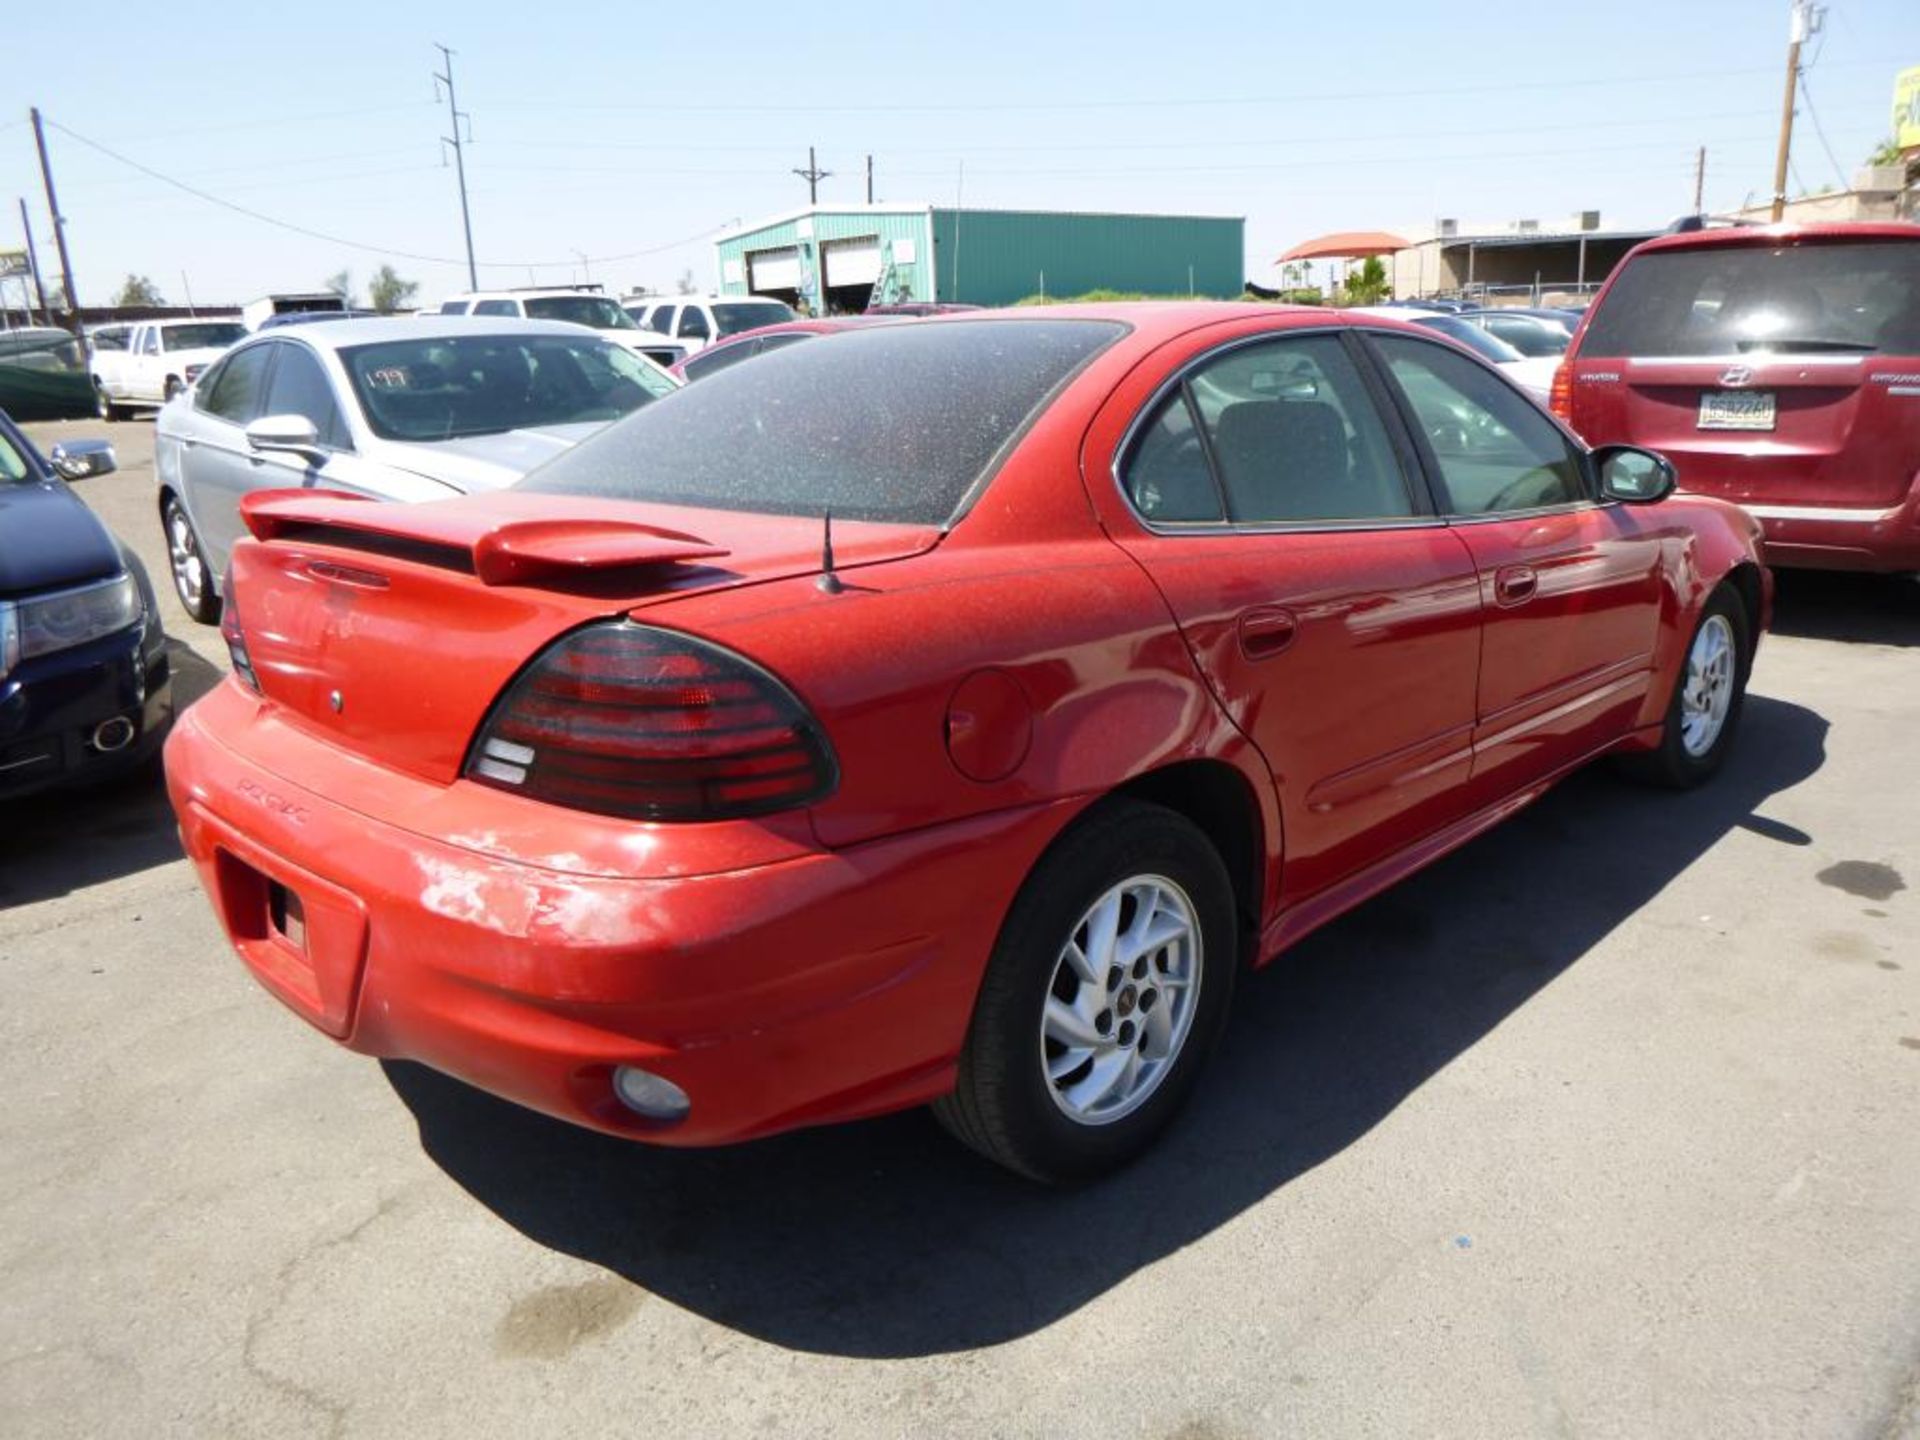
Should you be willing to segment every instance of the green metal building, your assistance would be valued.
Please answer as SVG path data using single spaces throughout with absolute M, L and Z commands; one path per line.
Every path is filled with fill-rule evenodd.
M 856 313 L 872 303 L 915 301 L 1004 305 L 1035 294 L 1070 296 L 1101 289 L 1161 295 L 1231 298 L 1241 294 L 1244 280 L 1244 218 L 988 210 L 886 203 L 857 206 L 811 206 L 727 232 L 715 241 L 721 294 L 761 294 L 807 305 L 815 314 Z

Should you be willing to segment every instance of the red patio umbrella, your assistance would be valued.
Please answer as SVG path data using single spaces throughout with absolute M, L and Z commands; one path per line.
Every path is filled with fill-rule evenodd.
M 1393 253 L 1410 247 L 1412 242 L 1388 232 L 1377 231 L 1332 232 L 1298 244 L 1280 256 L 1275 263 L 1282 264 L 1300 260 L 1331 258 L 1361 258 Z

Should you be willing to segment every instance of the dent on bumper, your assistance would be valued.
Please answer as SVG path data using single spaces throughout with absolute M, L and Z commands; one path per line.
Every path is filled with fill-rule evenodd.
M 494 1093 L 573 1122 L 677 1144 L 714 1144 L 921 1103 L 947 1089 L 985 962 L 1007 905 L 1033 861 L 1078 806 L 1073 801 L 978 818 L 835 852 L 821 849 L 741 870 L 667 878 L 624 878 L 568 873 L 469 850 L 380 821 L 270 774 L 222 742 L 194 711 L 183 718 L 168 746 L 168 780 L 186 846 L 236 948 L 259 980 L 297 1012 L 359 1052 L 419 1061 Z M 614 1066 L 634 1064 L 669 1078 L 692 1098 L 689 1118 L 663 1131 L 618 1104 L 610 1084 Z M 304 934 L 296 947 L 270 913 L 273 884 L 301 897 Z M 700 845 L 702 827 L 686 827 L 682 844 Z

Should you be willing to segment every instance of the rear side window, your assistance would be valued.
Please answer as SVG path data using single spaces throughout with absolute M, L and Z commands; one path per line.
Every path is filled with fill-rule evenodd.
M 686 360 L 682 370 L 688 380 L 695 380 L 731 367 L 757 354 L 764 342 L 756 340 L 746 340 L 705 350 Z
M 688 305 L 682 307 L 676 335 L 683 338 L 691 338 L 704 339 L 709 338 L 710 332 L 706 316 L 698 306 Z
M 447 300 L 441 305 L 439 313 L 443 315 L 463 315 L 467 313 L 469 302 L 462 300 Z
M 1355 364 L 1338 335 L 1312 335 L 1238 346 L 1199 366 L 1166 401 L 1126 462 L 1124 478 L 1136 507 L 1149 521 L 1218 521 L 1223 500 L 1227 521 L 1249 524 L 1407 519 L 1416 513 L 1402 466 Z
M 1760 353 L 1883 353 L 1920 356 L 1920 242 L 1817 243 L 1769 248 L 1745 245 L 1645 253 L 1628 262 L 1592 317 L 1579 354 L 1584 358 L 1727 356 Z
M 1102 320 L 1019 320 L 876 328 L 768 353 L 694 384 L 567 451 L 521 482 L 518 488 L 772 514 L 939 525 L 950 523 L 1007 446 L 1073 371 L 1124 333 L 1125 326 Z
M 243 425 L 261 415 L 266 376 L 274 346 L 270 343 L 261 343 L 239 350 L 223 363 L 209 388 L 205 388 L 204 411 L 235 424 Z
M 510 300 L 495 299 L 479 301 L 474 305 L 472 313 L 477 316 L 518 317 L 519 312 L 517 302 Z

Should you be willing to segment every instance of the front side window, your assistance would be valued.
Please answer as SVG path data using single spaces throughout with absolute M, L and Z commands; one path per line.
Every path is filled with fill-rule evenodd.
M 137 348 L 137 353 L 145 355 L 158 355 L 160 347 L 158 332 L 152 329 L 141 332 Z
M 201 385 L 197 390 L 205 393 L 203 408 L 206 412 L 238 425 L 245 425 L 263 413 L 262 406 L 267 371 L 274 347 L 271 343 L 260 343 L 238 350 L 219 367 L 210 385 Z
M 1221 520 L 1254 525 L 1408 519 L 1418 513 L 1399 457 L 1357 367 L 1338 335 L 1323 334 L 1281 338 L 1238 346 L 1197 367 L 1166 399 L 1128 457 L 1122 474 L 1136 508 L 1150 521 Z
M 586 331 L 575 334 L 485 334 L 416 338 L 345 348 L 339 353 L 369 428 L 386 440 L 429 442 L 526 428 L 610 421 L 677 389 L 676 382 L 643 359 Z
M 320 444 L 334 449 L 351 448 L 332 385 L 318 359 L 301 345 L 286 342 L 282 347 L 262 414 L 299 415 L 313 423 Z
M 246 338 L 248 332 L 242 324 L 222 322 L 170 326 L 161 332 L 164 349 L 170 352 L 212 348 L 223 348 Z
M 750 340 L 707 348 L 684 361 L 683 372 L 689 382 L 728 368 L 750 358 L 759 351 L 764 342 Z
M 15 483 L 27 481 L 36 481 L 40 478 L 35 467 L 31 466 L 25 457 L 4 432 L 0 432 L 0 483 Z
M 1414 415 L 1437 466 L 1450 515 L 1475 516 L 1572 504 L 1588 499 L 1581 457 L 1556 426 L 1519 392 L 1486 367 L 1443 346 L 1387 335 L 1371 336 Z

